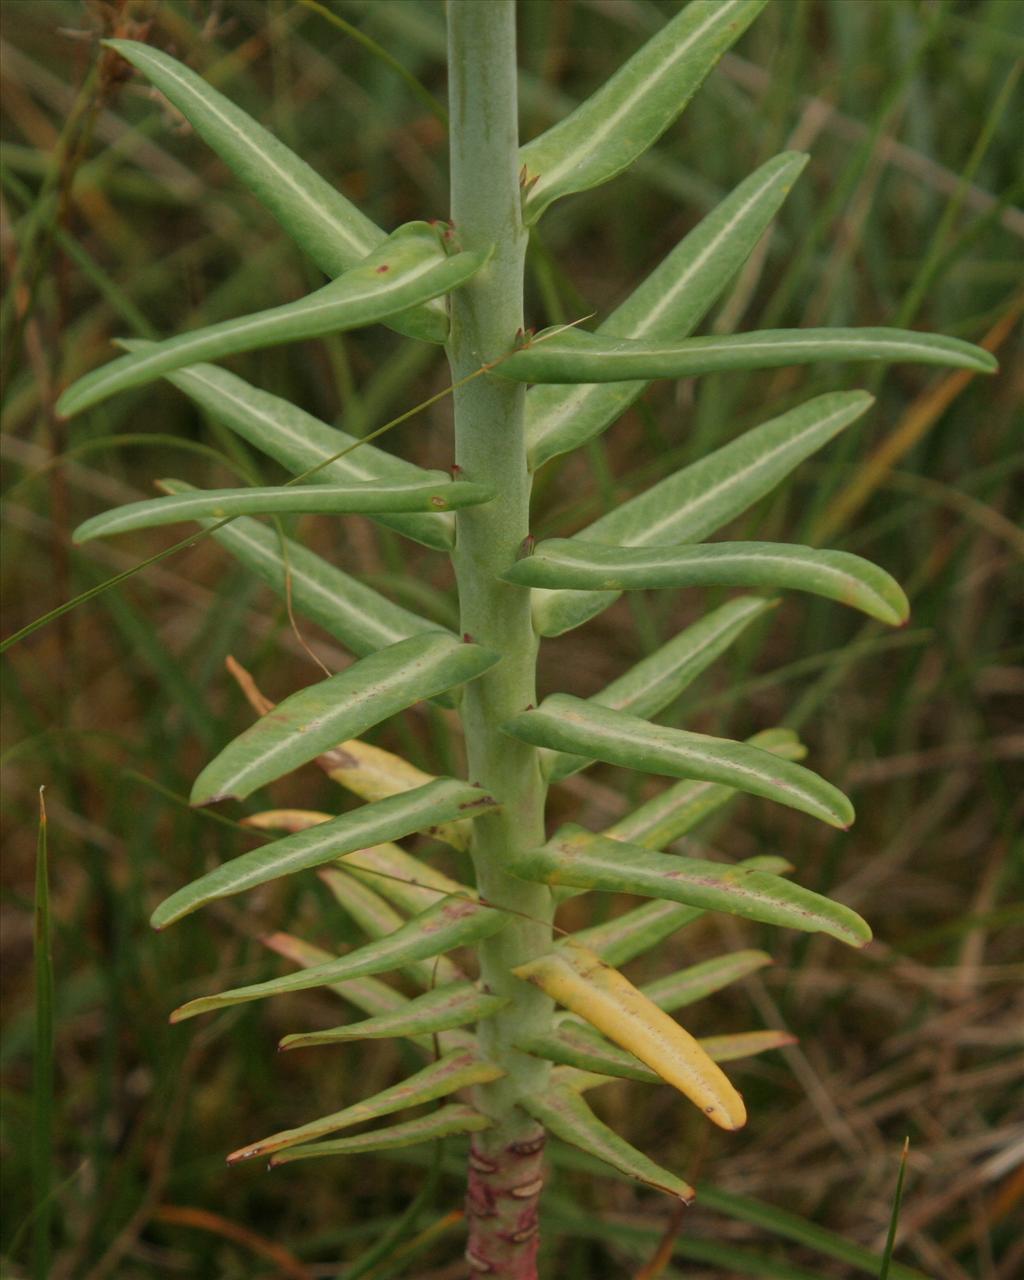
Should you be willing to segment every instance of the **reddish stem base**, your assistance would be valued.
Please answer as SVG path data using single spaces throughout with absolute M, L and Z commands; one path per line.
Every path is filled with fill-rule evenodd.
M 495 1151 L 485 1150 L 478 1144 L 471 1145 L 466 1206 L 470 1232 L 466 1256 L 473 1275 L 499 1277 L 503 1280 L 537 1280 L 537 1253 L 539 1240 L 538 1203 L 543 1183 L 543 1152 L 546 1134 L 538 1125 L 535 1131 Z

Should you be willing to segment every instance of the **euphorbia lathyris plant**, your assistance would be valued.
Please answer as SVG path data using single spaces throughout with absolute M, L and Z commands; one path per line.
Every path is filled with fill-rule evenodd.
M 467 1262 L 480 1275 L 533 1277 L 546 1133 L 579 1146 L 628 1175 L 688 1201 L 693 1191 L 597 1120 L 585 1095 L 611 1078 L 670 1083 L 725 1130 L 745 1123 L 745 1105 L 719 1064 L 781 1043 L 772 1032 L 694 1040 L 671 1013 L 766 962 L 762 952 L 737 952 L 638 987 L 618 969 L 709 910 L 830 936 L 858 947 L 871 935 L 854 911 L 783 878 L 788 864 L 773 856 L 730 865 L 662 851 L 740 791 L 774 801 L 841 829 L 854 820 L 847 797 L 798 762 L 806 753 L 792 732 L 769 728 L 742 743 L 663 726 L 652 720 L 775 601 L 766 593 L 785 587 L 836 600 L 893 626 L 906 620 L 906 597 L 885 571 L 852 554 L 765 542 L 706 542 L 870 407 L 864 391 L 824 394 L 769 420 L 567 538 L 532 544 L 529 514 L 532 474 L 547 461 L 595 438 L 635 400 L 650 380 L 841 359 L 910 360 L 990 372 L 995 362 L 975 346 L 934 335 L 883 329 L 785 330 L 690 338 L 757 243 L 806 161 L 796 152 L 774 157 L 738 186 L 594 332 L 562 329 L 524 338 L 523 263 L 531 227 L 554 201 L 612 179 L 654 143 L 766 0 L 692 0 L 595 95 L 543 136 L 518 145 L 514 0 L 450 2 L 451 224 L 410 223 L 387 235 L 271 135 L 181 64 L 142 43 L 110 43 L 163 92 L 331 280 L 305 299 L 156 343 L 126 343 L 127 354 L 72 385 L 59 406 L 68 415 L 162 375 L 209 413 L 296 474 L 288 486 L 205 491 L 165 480 L 168 496 L 98 516 L 79 529 L 80 539 L 180 520 L 203 521 L 220 544 L 357 655 L 354 664 L 272 706 L 249 690 L 262 716 L 199 775 L 194 803 L 242 799 L 312 760 L 366 803 L 339 816 L 288 810 L 251 815 L 251 826 L 286 834 L 211 871 L 158 906 L 152 922 L 160 928 L 217 899 L 313 868 L 370 939 L 355 951 L 333 956 L 284 933 L 269 943 L 298 967 L 283 977 L 190 1001 L 174 1020 L 291 991 L 329 987 L 367 1016 L 353 1024 L 286 1037 L 285 1047 L 404 1036 L 425 1056 L 422 1070 L 374 1097 L 241 1148 L 231 1160 L 268 1155 L 272 1164 L 470 1135 Z M 376 323 L 444 347 L 452 372 L 455 424 L 453 477 L 409 464 L 208 363 L 232 354 Z M 557 693 L 536 706 L 535 673 L 539 640 L 577 628 L 631 588 L 746 587 L 588 700 Z M 458 635 L 401 607 L 253 517 L 276 512 L 364 514 L 453 559 L 461 613 Z M 547 789 L 598 760 L 678 780 L 606 831 L 545 827 Z M 466 742 L 467 778 L 433 777 L 360 737 L 424 698 L 457 708 Z M 653 901 L 571 937 L 554 927 L 557 903 L 584 891 L 627 892 Z M 443 874 L 396 843 L 424 831 L 467 855 L 462 882 Z M 430 1102 L 423 1114 L 340 1138 L 333 1134 Z M 411 999 L 379 976 L 398 971 L 424 989 Z M 475 951 L 476 977 L 447 955 Z

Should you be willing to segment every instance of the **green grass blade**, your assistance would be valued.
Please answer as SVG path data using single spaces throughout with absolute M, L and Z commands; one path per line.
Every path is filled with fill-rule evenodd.
M 329 484 L 382 481 L 401 483 L 425 479 L 425 471 L 410 462 L 325 423 L 285 399 L 256 388 L 234 374 L 213 365 L 199 363 L 164 376 L 215 419 L 298 476 L 319 467 L 309 482 Z M 431 519 L 415 516 L 378 516 L 379 522 L 435 549 L 446 550 L 454 545 L 454 518 L 445 514 Z M 130 350 L 143 349 L 133 342 L 120 344 Z
M 292 974 L 190 1001 L 173 1012 L 170 1021 L 180 1022 L 200 1014 L 277 995 L 329 986 L 351 978 L 375 975 L 390 971 L 415 961 L 434 957 L 460 946 L 469 945 L 494 934 L 507 924 L 509 917 L 500 910 L 461 900 L 444 902 L 428 909 L 388 936 L 374 941 L 345 956 Z
M 411 637 L 363 658 L 344 671 L 290 696 L 231 743 L 203 770 L 192 789 L 192 804 L 206 804 L 231 797 L 243 799 L 261 786 L 310 761 L 337 744 L 356 736 L 410 705 L 472 680 L 499 660 L 495 654 L 438 630 Z
M 545 846 L 517 857 L 511 865 L 515 874 L 547 884 L 567 884 L 586 889 L 637 894 L 659 898 L 807 932 L 822 932 L 857 948 L 870 940 L 872 934 L 864 921 L 852 910 L 770 873 L 746 867 L 651 852 L 567 826 Z
M 54 1220 L 53 1185 L 54 1092 L 55 1078 L 54 1031 L 54 981 L 49 876 L 48 836 L 44 789 L 39 789 L 39 818 L 35 880 L 34 925 L 35 1036 L 33 1060 L 31 1181 L 33 1210 L 32 1229 L 32 1280 L 47 1280 L 51 1273 L 53 1224 Z
M 551 1133 L 563 1141 L 579 1148 L 630 1177 L 690 1204 L 696 1194 L 689 1185 L 675 1175 L 659 1166 L 633 1147 L 597 1118 L 577 1090 L 562 1086 L 554 1086 L 542 1097 L 534 1095 L 523 1099 L 522 1106 Z
M 531 225 L 555 199 L 600 185 L 624 170 L 654 143 L 682 111 L 723 53 L 756 17 L 766 0 L 693 0 L 658 32 L 599 89 L 566 118 L 520 149 L 524 190 L 524 220 Z
M 313 514 L 366 514 L 396 512 L 446 512 L 491 501 L 494 494 L 482 486 L 450 479 L 440 472 L 434 480 L 428 483 L 386 484 L 379 481 L 338 486 L 328 484 L 238 488 L 174 494 L 168 497 L 131 503 L 88 519 L 74 531 L 74 541 L 81 543 L 99 537 L 191 520 L 288 513 Z
M 279 537 L 275 530 L 245 516 L 217 528 L 215 522 L 202 522 L 208 529 L 213 525 L 212 537 L 284 599 L 288 594 L 297 613 L 314 621 L 360 657 L 410 637 L 440 630 L 437 624 L 404 609 L 293 540 Z M 173 492 L 191 491 L 193 487 L 180 482 L 166 486 Z
M 892 627 L 904 624 L 909 616 L 909 604 L 901 588 L 889 574 L 869 561 L 846 552 L 822 550 L 797 545 L 762 542 L 725 542 L 695 545 L 638 547 L 609 546 L 576 539 L 551 539 L 538 544 L 533 554 L 517 562 L 504 576 L 507 581 L 526 586 L 598 591 L 679 588 L 698 586 L 733 586 L 773 590 L 793 589 L 820 596 L 854 608 Z M 578 610 L 574 598 L 541 596 L 536 600 L 535 623 L 541 635 L 556 636 L 576 625 Z
M 609 763 L 646 772 L 719 783 L 795 808 L 835 827 L 846 828 L 855 820 L 852 805 L 840 791 L 810 770 L 750 744 L 664 727 L 625 713 L 599 707 L 571 695 L 555 694 L 544 700 L 540 707 L 520 714 L 501 726 L 507 734 L 534 745 L 572 752 Z
M 610 964 L 618 966 L 649 951 L 676 932 L 704 915 L 702 909 L 668 901 L 652 901 L 605 922 L 576 932 L 573 937 L 596 952 Z M 762 855 L 741 861 L 738 865 L 779 874 L 792 870 L 791 864 L 778 856 Z
M 537 339 L 495 367 L 496 375 L 529 383 L 592 383 L 688 377 L 725 370 L 750 370 L 837 361 L 906 362 L 966 369 L 991 374 L 999 367 L 994 357 L 983 349 L 963 340 L 930 333 L 885 328 L 764 330 L 728 336 L 709 336 L 674 342 L 617 338 L 573 329 Z
M 705 315 L 754 248 L 808 159 L 800 153 L 788 152 L 772 158 L 742 182 L 675 247 L 662 262 L 598 328 L 599 334 L 629 338 L 657 337 L 686 339 Z M 632 381 L 570 386 L 547 385 L 531 387 L 525 399 L 530 466 L 535 469 L 553 457 L 574 449 L 594 437 L 624 412 L 644 390 L 646 383 Z
M 228 1156 L 228 1163 L 233 1164 L 287 1149 L 349 1127 L 446 1096 L 468 1086 L 501 1078 L 505 1073 L 498 1067 L 484 1061 L 472 1050 L 457 1050 L 442 1057 L 400 1083 L 354 1105 L 298 1127 L 280 1132 L 236 1150 Z
M 305 1159 L 337 1155 L 349 1155 L 408 1146 L 480 1131 L 491 1127 L 491 1120 L 466 1104 L 452 1104 L 435 1110 L 426 1115 L 411 1121 L 343 1139 L 321 1143 L 313 1143 L 293 1148 L 272 1157 L 269 1162 L 271 1168 Z
M 281 1040 L 278 1048 L 285 1050 L 370 1039 L 425 1035 L 462 1026 L 491 1016 L 509 1003 L 507 999 L 486 993 L 467 981 L 456 981 L 429 991 L 411 1000 L 399 1010 L 376 1017 L 321 1031 L 288 1035 Z
M 684 781 L 668 788 L 650 799 L 606 830 L 603 834 L 651 849 L 663 849 L 673 841 L 693 830 L 698 824 L 737 796 L 736 789 L 713 783 Z M 746 740 L 748 744 L 773 753 L 785 759 L 799 761 L 806 757 L 806 750 L 792 729 L 777 727 L 762 731 Z
M 368 255 L 385 239 L 386 233 L 314 170 L 251 117 L 180 62 L 143 43 L 118 39 L 104 42 L 144 74 L 185 117 L 195 130 L 278 221 L 289 236 L 328 276 L 337 277 Z M 412 336 L 443 343 L 449 331 L 444 307 L 437 304 L 396 320 L 395 327 Z
M 436 230 L 425 223 L 410 223 L 398 229 L 365 261 L 313 293 L 293 302 L 186 333 L 125 355 L 85 375 L 65 391 L 58 402 L 57 412 L 68 418 L 124 390 L 144 384 L 164 374 L 195 363 L 338 332 L 381 322 L 423 301 L 445 294 L 468 280 L 487 260 L 486 250 L 446 255 Z
M 652 716 L 670 704 L 758 618 L 774 606 L 776 602 L 756 597 L 738 597 L 717 608 L 690 626 L 590 699 L 594 704 L 644 717 Z M 551 780 L 559 781 L 590 763 L 580 756 L 556 755 L 549 758 L 546 769 Z
M 797 466 L 865 413 L 874 399 L 863 391 L 824 394 L 751 430 L 697 462 L 669 476 L 645 492 L 617 506 L 578 534 L 581 540 L 615 545 L 644 546 L 701 542 L 748 509 L 755 502 L 772 492 Z M 571 617 L 585 622 L 615 600 L 617 593 L 590 595 L 563 592 L 542 598 L 539 609 L 545 618 L 557 616 L 562 630 Z
M 355 851 L 406 836 L 439 822 L 465 817 L 467 810 L 478 812 L 494 807 L 494 802 L 477 787 L 451 779 L 438 779 L 422 787 L 365 805 L 326 822 L 257 848 L 228 861 L 171 895 L 155 911 L 150 920 L 154 928 L 163 928 L 211 902 L 240 893 L 286 875 L 320 866 Z
M 902 1149 L 897 1180 L 888 1230 L 878 1280 L 888 1280 L 891 1268 L 902 1201 L 909 1149 L 909 1138 L 906 1138 Z

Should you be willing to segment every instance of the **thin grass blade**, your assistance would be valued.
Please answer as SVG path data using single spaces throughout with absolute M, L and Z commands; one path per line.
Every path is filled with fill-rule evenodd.
M 53 1189 L 53 1165 L 55 1061 L 54 1046 L 54 979 L 48 845 L 48 823 L 43 788 L 39 789 L 39 818 L 35 875 L 33 953 L 34 975 L 34 1050 L 33 1055 L 31 1181 L 34 1212 L 32 1222 L 32 1280 L 47 1280 L 51 1273 L 54 1212 Z

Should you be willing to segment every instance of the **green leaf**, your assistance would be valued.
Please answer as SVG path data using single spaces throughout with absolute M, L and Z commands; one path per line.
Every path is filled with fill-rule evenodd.
M 756 245 L 809 158 L 801 153 L 786 152 L 768 161 L 735 188 L 722 202 L 693 229 L 631 295 L 597 329 L 598 334 L 629 338 L 656 337 L 682 339 L 688 337 L 726 287 Z M 646 384 L 635 380 L 616 383 L 535 386 L 525 397 L 529 463 L 534 470 L 550 459 L 584 444 L 620 416 L 642 393 Z
M 331 984 L 327 988 L 373 1018 L 399 1010 L 409 1002 L 408 997 L 374 977 L 362 977 Z M 286 932 L 275 932 L 259 939 L 268 949 L 304 969 L 327 963 L 336 959 L 335 955 Z M 429 1048 L 433 1044 L 428 1038 L 422 1043 Z
M 656 725 L 634 716 L 604 708 L 566 694 L 554 694 L 545 699 L 539 708 L 522 713 L 502 726 L 503 732 L 534 745 L 567 751 L 628 768 L 726 784 L 805 812 L 835 827 L 846 828 L 855 820 L 852 806 L 843 794 L 812 771 L 748 744 Z
M 230 1165 L 283 1150 L 349 1127 L 446 1096 L 468 1086 L 500 1079 L 505 1073 L 501 1068 L 484 1061 L 472 1050 L 458 1050 L 442 1057 L 400 1083 L 350 1107 L 295 1128 L 280 1132 L 239 1149 L 229 1155 L 227 1159 Z
M 450 1104 L 411 1121 L 342 1139 L 320 1143 L 312 1143 L 290 1149 L 272 1157 L 268 1163 L 274 1167 L 305 1159 L 346 1154 L 355 1154 L 409 1146 L 488 1129 L 492 1123 L 486 1116 L 465 1104 Z
M 549 884 L 570 884 L 581 888 L 656 897 L 788 928 L 826 933 L 849 945 L 862 946 L 872 937 L 868 926 L 855 912 L 818 894 L 766 872 L 746 867 L 652 852 L 568 826 L 542 848 L 519 855 L 509 864 L 512 871 L 523 878 Z
M 629 1144 L 595 1116 L 576 1088 L 556 1084 L 541 1094 L 530 1094 L 522 1098 L 521 1105 L 552 1134 L 563 1141 L 579 1148 L 630 1177 L 690 1204 L 696 1195 L 692 1188 L 680 1178 L 659 1166 Z
M 644 717 L 654 715 L 670 704 L 757 618 L 773 607 L 776 602 L 756 597 L 738 597 L 717 608 L 683 631 L 589 700 L 594 704 Z M 558 781 L 591 763 L 580 756 L 552 755 L 546 763 L 546 771 L 552 780 Z
M 318 874 L 334 898 L 368 936 L 373 939 L 387 938 L 403 928 L 406 922 L 401 914 L 393 908 L 385 898 L 364 882 L 335 869 L 322 869 Z M 466 975 L 446 954 L 424 958 L 415 956 L 402 964 L 401 969 L 416 985 L 425 990 L 438 984 L 464 980 Z M 470 893 L 469 900 L 476 901 L 475 893 Z
M 208 490 L 131 503 L 88 519 L 74 531 L 74 542 L 81 543 L 102 536 L 196 519 L 288 513 L 317 514 L 365 514 L 385 512 L 450 511 L 491 501 L 494 493 L 480 485 L 450 480 L 440 472 L 432 483 L 390 484 L 375 482 L 337 486 L 324 484 Z
M 343 862 L 344 874 L 372 887 L 383 897 L 405 912 L 412 914 L 434 904 L 440 896 L 475 896 L 475 891 L 445 875 L 393 843 L 385 842 L 346 855 Z M 426 833 L 433 834 L 432 827 Z
M 567 117 L 520 150 L 524 190 L 524 221 L 532 225 L 555 199 L 600 185 L 624 170 L 653 145 L 678 116 L 721 56 L 752 22 L 767 0 L 694 0 L 658 32 L 599 89 Z
M 713 1123 L 729 1131 L 744 1126 L 747 1116 L 743 1100 L 723 1072 L 710 1059 L 691 1034 L 660 1009 L 616 969 L 606 964 L 598 955 L 571 938 L 555 950 L 514 968 L 511 973 L 523 980 L 531 982 L 631 1054 L 694 1103 Z
M 426 223 L 409 223 L 395 231 L 369 258 L 312 294 L 290 303 L 183 334 L 125 355 L 85 375 L 65 391 L 58 402 L 57 412 L 67 418 L 125 390 L 187 365 L 377 323 L 430 298 L 445 294 L 467 281 L 487 261 L 488 251 L 475 251 L 446 256 L 436 231 Z
M 397 483 L 423 481 L 430 475 L 412 463 L 327 424 L 284 399 L 254 387 L 232 373 L 211 364 L 197 364 L 163 376 L 210 415 L 298 476 L 319 466 L 309 483 L 339 485 L 380 480 Z M 430 518 L 413 515 L 377 516 L 379 522 L 427 545 L 445 551 L 454 545 L 454 517 L 444 514 Z M 143 349 L 151 344 L 121 343 L 128 350 Z
M 290 696 L 226 747 L 201 773 L 192 790 L 191 803 L 201 805 L 231 797 L 242 799 L 261 786 L 301 766 L 344 739 L 355 737 L 383 720 L 421 700 L 470 681 L 498 662 L 498 655 L 439 631 L 413 636 L 363 658 L 344 671 Z
M 338 276 L 372 252 L 385 238 L 385 232 L 266 129 L 181 63 L 146 44 L 116 38 L 104 42 L 144 74 L 186 118 L 193 128 L 272 214 L 295 243 L 329 276 Z M 394 327 L 415 337 L 444 343 L 449 328 L 443 307 L 437 304 L 396 319 Z
M 243 892 L 286 875 L 323 865 L 351 852 L 405 836 L 437 822 L 465 816 L 467 810 L 478 813 L 494 807 L 496 803 L 480 789 L 453 779 L 438 779 L 422 787 L 363 806 L 326 822 L 266 844 L 228 861 L 171 895 L 152 913 L 151 924 L 159 930 L 215 900 Z
M 943 335 L 886 328 L 826 328 L 816 329 L 769 330 L 731 335 L 699 337 L 680 341 L 617 338 L 571 328 L 547 337 L 543 331 L 529 344 L 494 367 L 494 374 L 517 381 L 533 383 L 595 383 L 628 380 L 676 379 L 725 370 L 748 370 L 837 361 L 907 362 L 967 369 L 990 374 L 999 367 L 994 357 L 979 346 Z
M 797 1038 L 788 1032 L 774 1029 L 766 1029 L 758 1031 L 730 1033 L 702 1038 L 701 1042 L 706 1051 L 717 1062 L 730 1062 L 750 1057 L 789 1046 L 797 1042 Z
M 426 910 L 386 937 L 373 941 L 347 955 L 299 972 L 190 1001 L 173 1012 L 170 1021 L 180 1022 L 203 1013 L 290 992 L 329 986 L 351 978 L 378 974 L 470 944 L 492 935 L 505 926 L 509 918 L 503 912 L 474 902 L 448 900 Z
M 322 1031 L 289 1035 L 280 1040 L 279 1049 L 284 1050 L 369 1039 L 425 1035 L 465 1025 L 491 1016 L 509 1003 L 509 999 L 492 995 L 465 981 L 456 981 L 436 988 L 407 1002 L 400 1010 Z
M 824 394 L 750 431 L 697 462 L 669 476 L 645 492 L 621 504 L 579 533 L 582 541 L 631 546 L 645 546 L 701 542 L 773 490 L 800 463 L 865 413 L 874 399 L 863 391 Z M 559 634 L 589 619 L 615 600 L 618 593 L 584 594 L 563 591 L 540 596 L 534 610 L 541 634 Z
M 604 835 L 653 849 L 662 849 L 695 828 L 699 823 L 737 796 L 736 789 L 709 782 L 686 781 L 674 785 L 656 795 L 606 830 Z M 770 752 L 784 759 L 798 761 L 806 757 L 806 750 L 792 729 L 777 727 L 762 731 L 747 739 L 747 744 Z
M 572 936 L 592 949 L 610 964 L 621 965 L 636 957 L 649 951 L 682 928 L 706 914 L 701 909 L 668 901 L 651 901 L 601 924 L 579 931 Z M 768 854 L 744 860 L 737 865 L 779 874 L 792 870 L 792 866 L 785 859 Z
M 315 622 L 360 657 L 417 635 L 438 633 L 438 625 L 403 608 L 289 538 L 281 538 L 275 530 L 243 516 L 215 530 L 211 536 L 281 597 L 289 596 L 295 612 Z M 173 492 L 189 492 L 192 487 L 179 482 L 166 486 Z M 216 522 L 200 521 L 206 528 Z
M 820 550 L 798 545 L 763 542 L 726 542 L 694 545 L 643 547 L 611 547 L 574 538 L 547 540 L 538 544 L 533 554 L 517 562 L 502 577 L 518 585 L 553 588 L 565 587 L 595 591 L 702 586 L 728 586 L 799 589 L 855 608 L 889 625 L 902 625 L 909 615 L 909 605 L 901 588 L 887 572 L 863 558 L 845 552 Z M 558 615 L 549 619 L 542 616 L 537 628 L 545 635 L 557 634 L 567 618 Z M 545 607 L 543 597 L 538 605 L 542 615 Z M 575 625 L 575 611 L 566 625 Z
M 719 956 L 674 972 L 642 986 L 643 994 L 664 1011 L 669 1012 L 691 1005 L 773 963 L 772 958 L 763 951 L 746 949 Z

